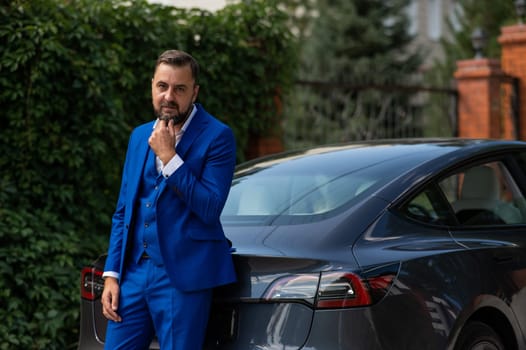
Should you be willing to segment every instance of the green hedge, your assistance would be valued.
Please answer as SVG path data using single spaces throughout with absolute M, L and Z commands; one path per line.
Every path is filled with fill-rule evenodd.
M 121 167 L 129 134 L 133 127 L 152 118 L 150 82 L 156 57 L 164 49 L 177 48 L 191 52 L 202 64 L 200 100 L 208 110 L 234 128 L 238 145 L 238 161 L 242 160 L 248 135 L 263 132 L 271 126 L 276 114 L 274 98 L 278 88 L 285 93 L 290 86 L 296 61 L 295 43 L 288 29 L 286 16 L 273 1 L 258 0 L 248 4 L 231 5 L 216 13 L 170 8 L 139 1 L 107 0 L 103 1 L 83 0 L 16 0 L 0 6 L 0 190 L 0 292 L 1 300 L 0 349 L 75 349 L 78 335 L 80 268 L 106 249 L 111 218 L 119 185 Z

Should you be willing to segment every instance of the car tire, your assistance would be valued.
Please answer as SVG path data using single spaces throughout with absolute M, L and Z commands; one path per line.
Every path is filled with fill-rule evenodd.
M 455 350 L 505 350 L 505 347 L 499 335 L 489 326 L 485 323 L 477 321 L 470 321 L 464 328 L 458 338 L 455 348 Z

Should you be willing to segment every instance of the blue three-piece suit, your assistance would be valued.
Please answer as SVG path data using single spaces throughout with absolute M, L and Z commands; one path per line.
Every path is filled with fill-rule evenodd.
M 236 281 L 228 242 L 225 237 L 219 218 L 228 194 L 235 165 L 235 142 L 231 129 L 207 113 L 200 104 L 196 104 L 196 112 L 176 148 L 176 152 L 184 162 L 171 176 L 165 178 L 155 168 L 155 156 L 148 144 L 154 122 L 144 124 L 132 131 L 125 160 L 120 192 L 114 216 L 105 271 L 119 272 L 121 292 L 118 312 L 124 320 L 120 323 L 109 321 L 106 348 L 118 347 L 111 342 L 122 344 L 122 340 L 113 340 L 116 334 L 129 338 L 129 343 L 121 348 L 134 348 L 130 344 L 142 344 L 137 348 L 146 348 L 154 332 L 159 336 L 162 349 L 199 350 L 206 325 L 211 296 L 211 288 Z

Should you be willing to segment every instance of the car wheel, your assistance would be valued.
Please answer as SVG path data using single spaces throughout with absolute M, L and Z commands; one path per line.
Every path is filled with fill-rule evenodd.
M 467 324 L 461 333 L 457 341 L 455 348 L 455 350 L 505 350 L 505 347 L 499 335 L 488 325 L 482 322 L 476 321 L 472 321 Z

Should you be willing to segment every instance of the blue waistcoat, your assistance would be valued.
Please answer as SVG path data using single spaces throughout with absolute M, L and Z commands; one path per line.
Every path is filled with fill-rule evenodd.
M 157 224 L 156 203 L 159 193 L 159 183 L 163 180 L 162 175 L 157 171 L 155 161 L 155 153 L 150 149 L 139 188 L 140 188 L 137 199 L 135 218 L 135 223 L 133 227 L 134 236 L 132 248 L 132 260 L 137 263 L 145 252 L 157 265 L 162 265 L 163 261 L 160 250 L 157 229 Z

